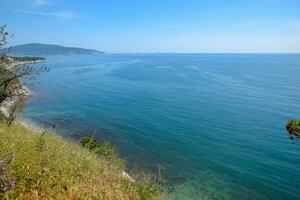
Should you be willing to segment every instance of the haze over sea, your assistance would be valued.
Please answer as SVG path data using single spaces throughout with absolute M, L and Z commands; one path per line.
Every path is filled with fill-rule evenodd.
M 300 118 L 300 54 L 106 54 L 105 55 L 47 56 L 46 66 L 51 68 L 50 72 L 36 78 L 34 90 L 34 98 L 30 99 L 23 111 L 23 116 L 38 124 L 47 126 L 64 120 L 58 131 L 64 136 L 78 140 L 83 135 L 95 136 L 101 139 L 112 141 L 116 146 L 120 155 L 127 160 L 130 167 L 137 167 L 151 170 L 154 174 L 160 165 L 165 168 L 165 177 L 168 185 L 172 186 L 172 195 L 179 199 L 300 199 L 300 142 L 291 141 L 285 129 L 285 124 L 289 118 Z

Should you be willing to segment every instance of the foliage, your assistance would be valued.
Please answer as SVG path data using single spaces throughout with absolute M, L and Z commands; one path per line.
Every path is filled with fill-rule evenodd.
M 47 72 L 49 69 L 44 67 L 40 68 L 34 68 L 30 66 L 26 65 L 18 65 L 19 60 L 15 60 L 11 57 L 7 55 L 7 46 L 8 40 L 11 36 L 6 30 L 7 27 L 5 25 L 0 27 L 0 104 L 4 102 L 5 100 L 10 99 L 14 99 L 18 102 L 21 102 L 25 98 L 28 93 L 24 92 L 24 87 L 22 83 L 21 84 L 21 79 L 31 79 L 42 72 Z M 13 108 L 10 109 L 11 114 L 8 118 L 7 116 L 9 124 L 14 119 L 13 115 L 17 105 L 16 103 Z M 18 58 L 21 59 L 30 59 L 29 58 Z
M 86 148 L 98 155 L 101 156 L 103 156 L 110 159 L 116 157 L 116 151 L 115 149 L 110 142 L 103 142 L 105 143 L 100 142 L 96 139 L 91 137 L 82 137 L 80 141 L 81 145 Z
M 110 160 L 102 156 L 98 156 L 92 152 L 76 144 L 66 140 L 49 132 L 42 135 L 34 130 L 15 123 L 10 126 L 0 123 L 0 158 L 4 158 L 13 149 L 15 159 L 10 164 L 6 172 L 16 178 L 16 185 L 5 193 L 7 199 L 17 199 L 21 200 L 28 199 L 101 199 L 105 200 L 114 199 L 134 200 L 155 199 L 160 198 L 159 194 L 154 185 L 143 181 L 137 181 L 133 182 L 129 180 L 122 175 L 124 168 L 117 166 Z
M 13 57 L 12 56 L 13 60 L 20 62 L 26 61 L 24 62 L 29 61 L 30 62 L 31 61 L 35 62 L 36 61 L 45 60 L 45 58 L 41 57 L 35 57 L 26 56 L 22 57 Z
M 291 119 L 291 121 L 290 119 L 286 125 L 286 128 L 290 134 L 292 134 L 298 137 L 300 137 L 300 120 Z
M 6 52 L 4 51 L 6 48 L 6 46 L 8 42 L 8 39 L 12 37 L 13 36 L 9 34 L 6 30 L 7 26 L 6 25 L 2 25 L 1 27 L 0 25 L 0 50 L 1 50 L 0 52 Z

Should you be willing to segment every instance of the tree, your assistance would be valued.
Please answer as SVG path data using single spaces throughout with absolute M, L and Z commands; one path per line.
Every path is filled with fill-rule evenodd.
M 12 57 L 8 56 L 9 48 L 7 48 L 8 41 L 12 36 L 6 30 L 8 26 L 4 25 L 0 27 L 0 104 L 10 99 L 13 99 L 19 102 L 26 97 L 26 92 L 24 92 L 26 87 L 21 83 L 21 79 L 32 79 L 37 75 L 43 72 L 47 72 L 49 69 L 45 67 L 35 68 L 28 65 L 18 65 L 18 62 Z M 11 109 L 11 115 L 8 117 L 10 121 L 13 119 L 13 115 L 16 109 L 17 103 L 14 108 Z

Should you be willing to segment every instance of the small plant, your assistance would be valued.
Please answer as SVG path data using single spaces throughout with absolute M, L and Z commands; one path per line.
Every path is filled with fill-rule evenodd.
M 46 141 L 44 137 L 44 136 L 46 132 L 44 132 L 38 137 L 36 147 L 37 151 L 41 152 L 45 150 L 46 146 Z
M 116 151 L 115 149 L 110 142 L 100 142 L 96 139 L 91 137 L 82 137 L 80 141 L 81 145 L 86 148 L 98 155 L 101 156 L 103 156 L 107 158 L 111 159 L 115 157 L 116 157 Z
M 4 160 L 1 161 L 0 178 L 0 198 L 2 193 L 3 194 L 14 188 L 16 183 L 16 178 L 14 177 L 9 177 L 8 172 L 8 166 L 12 161 L 14 158 L 14 156 L 12 152 L 9 152 L 9 153 Z
M 141 183 L 139 184 L 137 184 L 139 195 L 140 195 L 142 200 L 152 199 L 151 198 L 151 197 L 156 196 L 160 193 L 159 192 L 155 186 L 153 185 L 145 185 Z
M 286 128 L 289 133 L 290 134 L 295 136 L 299 138 L 300 138 L 300 120 L 298 120 L 292 119 L 291 121 L 290 119 L 286 125 Z

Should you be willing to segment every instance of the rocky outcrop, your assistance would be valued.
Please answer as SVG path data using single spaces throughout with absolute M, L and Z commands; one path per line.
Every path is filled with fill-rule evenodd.
M 31 91 L 24 85 L 21 82 L 17 84 L 12 88 L 11 89 L 12 93 L 11 97 L 6 98 L 1 104 L 0 102 L 0 112 L 7 118 L 9 118 L 14 111 L 16 107 L 28 97 L 31 96 Z M 15 61 L 14 59 L 10 58 L 8 58 L 9 64 L 2 64 L 1 68 L 2 67 L 4 67 L 8 69 L 8 70 L 19 65 L 30 64 L 32 64 L 40 62 L 44 62 L 44 60 L 30 61 Z
M 10 116 L 17 106 L 19 104 L 24 101 L 27 97 L 31 95 L 31 93 L 29 89 L 25 86 L 24 85 L 20 85 L 15 89 L 13 91 L 12 97 L 9 97 L 3 101 L 0 105 L 0 112 L 7 118 L 11 117 Z

